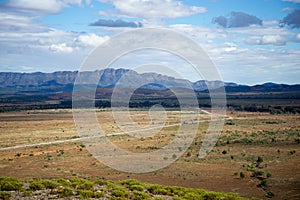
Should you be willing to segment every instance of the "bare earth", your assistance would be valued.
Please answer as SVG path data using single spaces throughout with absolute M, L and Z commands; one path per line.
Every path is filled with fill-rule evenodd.
M 242 196 L 266 199 L 266 194 L 271 191 L 275 195 L 272 199 L 300 199 L 300 148 L 299 144 L 300 136 L 300 115 L 272 115 L 264 113 L 244 113 L 236 112 L 227 114 L 232 118 L 227 119 L 220 140 L 211 153 L 203 159 L 199 159 L 197 156 L 204 133 L 208 126 L 209 115 L 202 113 L 197 136 L 189 149 L 171 165 L 155 172 L 141 174 L 123 173 L 107 167 L 93 157 L 81 142 L 75 127 L 71 110 L 44 110 L 42 111 L 28 111 L 0 114 L 0 176 L 8 176 L 22 178 L 47 178 L 70 177 L 78 176 L 93 179 L 100 177 L 117 180 L 133 178 L 141 181 L 166 185 L 174 185 L 212 190 L 223 192 L 235 192 Z M 174 133 L 178 130 L 177 125 L 162 129 L 159 135 L 152 137 L 139 138 L 123 135 L 109 137 L 119 147 L 135 152 L 145 152 L 154 151 L 166 145 L 172 138 Z M 119 128 L 115 123 L 110 112 L 106 110 L 99 110 L 97 116 L 105 132 L 109 134 L 121 132 Z M 249 168 L 257 159 L 259 155 L 263 160 L 258 169 L 262 170 L 267 182 L 265 187 L 259 186 L 261 180 L 257 177 L 253 177 Z M 131 110 L 131 117 L 142 126 L 149 124 L 149 118 L 148 111 L 137 111 Z M 168 124 L 176 124 L 180 116 L 178 111 L 168 111 Z M 245 174 L 244 178 L 240 178 L 240 172 Z M 14 146 L 18 146 L 14 149 L 7 149 Z M 268 172 L 269 178 L 265 177 Z M 33 145 L 27 147 L 23 145 Z

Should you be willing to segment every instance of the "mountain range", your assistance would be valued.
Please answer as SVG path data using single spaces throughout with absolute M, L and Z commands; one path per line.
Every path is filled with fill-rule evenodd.
M 177 79 L 173 77 L 154 73 L 137 73 L 136 71 L 128 69 L 115 69 L 109 68 L 103 70 L 82 72 L 74 71 L 62 71 L 50 73 L 40 73 L 42 72 L 29 73 L 0 72 L 0 94 L 31 93 L 44 93 L 71 92 L 73 89 L 73 85 L 77 76 L 79 79 L 81 84 L 86 85 L 93 85 L 93 83 L 98 83 L 97 88 L 113 88 L 117 87 L 121 89 L 122 85 L 118 85 L 118 81 L 124 81 L 126 87 L 134 87 L 141 83 L 148 83 L 140 86 L 141 88 L 155 90 L 163 90 L 174 87 L 192 89 L 199 92 L 205 92 L 209 89 L 217 89 L 224 85 L 227 92 L 277 92 L 300 91 L 300 85 L 291 85 L 271 83 L 267 83 L 260 85 L 251 86 L 228 82 L 223 82 L 219 80 L 211 81 L 201 80 L 194 82 L 184 79 Z

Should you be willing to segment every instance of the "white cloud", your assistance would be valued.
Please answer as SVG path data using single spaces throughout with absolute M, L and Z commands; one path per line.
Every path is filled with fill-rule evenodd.
M 50 50 L 54 52 L 61 53 L 72 53 L 74 49 L 71 47 L 67 46 L 67 44 L 65 43 L 61 43 L 59 44 L 53 44 L 49 47 L 49 51 Z
M 43 15 L 52 14 L 56 14 L 61 12 L 62 8 L 67 7 L 72 4 L 82 5 L 83 1 L 84 0 L 8 0 L 7 2 L 3 4 L 4 9 L 5 7 L 5 12 L 9 12 L 11 11 L 29 15 L 34 17 Z M 90 4 L 90 0 L 85 0 L 86 4 L 88 5 Z
M 179 1 L 173 0 L 131 0 L 127 1 L 121 0 L 99 0 L 100 2 L 109 3 L 113 5 L 118 10 L 119 14 L 123 16 L 143 18 L 147 19 L 164 18 L 174 18 L 192 15 L 207 12 L 206 8 L 202 7 L 192 6 L 187 6 L 183 4 Z M 104 16 L 111 16 L 113 13 L 114 17 L 116 14 L 115 12 L 107 11 L 102 11 L 100 14 Z
M 279 35 L 266 35 L 262 36 L 254 36 L 246 39 L 245 42 L 246 44 L 255 45 L 270 45 L 282 46 L 286 44 L 287 40 L 287 39 Z
M 18 15 L 7 13 L 0 13 L 0 33 L 6 33 L 10 34 L 10 32 L 14 33 L 19 32 L 37 32 L 46 31 L 50 29 L 42 25 L 35 23 L 30 17 Z
M 92 34 L 82 35 L 79 36 L 76 41 L 77 41 L 84 45 L 85 46 L 90 46 L 94 47 L 98 46 L 109 39 L 109 36 L 104 36 L 102 37 L 97 35 L 93 33 Z
M 271 35 L 275 33 L 278 35 L 284 36 L 285 35 L 290 35 L 294 33 L 292 31 L 288 29 L 283 27 L 273 26 L 255 26 L 255 27 L 237 28 L 235 28 L 227 29 L 228 33 L 246 34 L 251 35 L 259 35 L 263 36 L 264 35 Z
M 171 25 L 170 28 L 196 40 L 201 43 L 207 43 L 214 39 L 218 38 L 219 39 L 226 39 L 228 36 L 227 32 L 225 29 L 215 28 L 206 27 L 196 26 L 185 24 L 173 24 L 175 25 Z
M 237 50 L 237 45 L 236 44 L 227 42 L 227 43 L 224 44 L 227 46 L 222 49 L 226 52 L 232 52 Z
M 264 26 L 278 25 L 279 25 L 279 21 L 277 20 L 264 20 L 263 23 Z
M 300 3 L 300 0 L 284 0 L 282 1 L 286 2 L 299 3 Z
M 220 51 L 209 51 L 208 53 L 210 57 L 220 71 L 221 75 L 225 81 L 234 81 L 238 83 L 245 84 L 255 84 L 261 82 L 261 83 L 269 81 L 281 83 L 299 83 L 299 79 L 298 75 L 300 71 L 299 61 L 300 63 L 299 51 L 289 50 L 291 51 L 286 51 L 270 49 L 257 48 L 253 49 L 244 48 L 228 53 L 223 53 Z
M 45 13 L 43 14 L 48 14 L 59 13 L 62 7 L 63 7 L 63 3 L 62 1 L 54 0 L 41 0 L 43 1 L 37 0 L 9 0 L 5 5 L 10 8 L 17 9 L 21 11 L 38 12 Z
M 285 45 L 286 43 L 286 39 L 283 37 L 279 35 L 266 35 L 262 37 L 262 44 L 266 44 L 281 45 Z

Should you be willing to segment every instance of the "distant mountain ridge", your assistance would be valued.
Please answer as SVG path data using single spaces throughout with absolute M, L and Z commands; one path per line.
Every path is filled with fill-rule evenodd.
M 153 73 L 144 73 L 140 74 L 133 70 L 127 69 L 114 69 L 110 68 L 92 72 L 90 71 L 83 72 L 73 71 L 62 71 L 50 73 L 44 73 L 40 72 L 32 73 L 24 73 L 0 72 L 0 89 L 2 94 L 8 92 L 24 92 L 28 91 L 51 92 L 65 92 L 72 91 L 75 80 L 77 76 L 82 80 L 81 83 L 85 84 L 98 83 L 98 88 L 106 88 L 123 87 L 117 85 L 118 81 L 121 80 L 126 81 L 125 87 L 134 87 L 138 83 L 149 83 L 141 87 L 143 88 L 157 90 L 163 90 L 167 88 L 178 87 L 192 89 L 196 91 L 206 91 L 209 89 L 217 89 L 224 85 L 227 92 L 262 92 L 269 91 L 269 92 L 291 91 L 300 90 L 300 85 L 288 85 L 272 83 L 267 83 L 260 85 L 253 86 L 241 85 L 234 83 L 225 83 L 219 80 L 213 81 L 209 81 L 201 80 L 194 82 L 184 79 L 179 79 L 169 76 Z

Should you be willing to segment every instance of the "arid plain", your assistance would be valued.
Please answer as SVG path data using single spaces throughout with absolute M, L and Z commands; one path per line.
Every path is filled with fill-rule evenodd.
M 197 134 L 192 144 L 180 158 L 174 158 L 174 163 L 167 167 L 154 172 L 138 174 L 120 172 L 106 166 L 93 157 L 87 150 L 76 130 L 73 118 L 72 110 L 60 109 L 56 110 L 40 110 L 0 113 L 0 176 L 8 176 L 22 178 L 42 178 L 81 177 L 91 179 L 102 178 L 114 180 L 135 179 L 142 181 L 167 185 L 173 185 L 196 188 L 201 188 L 214 191 L 237 193 L 244 197 L 283 199 L 300 199 L 300 175 L 299 171 L 300 163 L 299 154 L 300 150 L 299 145 L 300 116 L 292 114 L 278 115 L 273 115 L 266 113 L 236 112 L 228 112 L 224 127 L 218 142 L 211 152 L 203 160 L 197 157 L 204 135 L 207 129 L 210 116 L 205 113 L 200 114 L 200 121 Z M 166 145 L 173 137 L 179 126 L 164 127 L 159 134 L 152 137 L 138 138 L 125 135 L 110 136 L 110 140 L 121 148 L 140 153 L 154 151 Z M 96 116 L 101 119 L 102 127 L 107 134 L 121 132 L 113 119 L 110 109 L 99 109 Z M 146 126 L 149 122 L 150 118 L 147 110 L 131 110 L 130 113 L 133 120 L 137 123 Z M 176 124 L 180 117 L 180 111 L 167 111 L 167 122 Z

